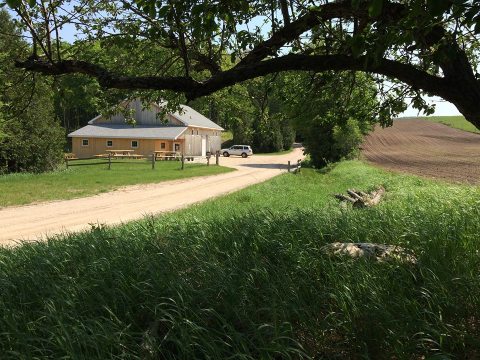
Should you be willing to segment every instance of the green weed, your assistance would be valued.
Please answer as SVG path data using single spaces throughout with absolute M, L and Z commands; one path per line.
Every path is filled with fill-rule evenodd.
M 228 196 L 160 217 L 150 217 L 118 227 L 98 226 L 87 232 L 65 235 L 47 242 L 0 250 L 0 347 L 3 358 L 145 359 L 152 358 L 180 359 L 357 358 L 390 359 L 478 357 L 480 345 L 480 261 L 478 240 L 480 211 L 479 188 L 423 180 L 415 177 L 384 172 L 357 161 L 340 163 L 325 175 L 305 168 L 297 175 L 287 174 Z M 415 251 L 419 265 L 331 259 L 318 250 L 331 241 L 365 241 L 400 245 Z M 360 210 L 340 207 L 331 194 L 353 188 L 368 190 L 380 184 L 388 190 L 385 199 L 378 207 Z

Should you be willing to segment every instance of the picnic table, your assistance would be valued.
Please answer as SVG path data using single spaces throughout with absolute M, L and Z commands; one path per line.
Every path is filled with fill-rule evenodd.
M 125 158 L 135 158 L 142 155 L 138 155 L 134 154 L 134 150 L 106 150 L 107 154 L 108 154 L 114 157 Z
M 179 159 L 181 158 L 181 154 L 180 152 L 170 151 L 154 151 L 155 160 L 164 160 Z

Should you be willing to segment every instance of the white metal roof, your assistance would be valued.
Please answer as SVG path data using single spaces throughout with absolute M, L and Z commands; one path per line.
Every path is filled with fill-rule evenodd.
M 216 130 L 223 131 L 224 129 L 203 115 L 192 108 L 186 105 L 181 104 L 180 107 L 181 110 L 169 114 L 175 118 L 186 126 L 191 126 L 195 127 L 211 129 Z M 164 102 L 158 103 L 152 102 L 149 106 L 154 106 L 159 109 L 161 109 L 168 103 Z M 92 125 L 96 124 L 98 120 L 102 118 L 102 115 L 99 115 L 89 121 L 88 124 Z M 125 100 L 120 103 L 120 105 L 128 105 L 129 101 Z M 141 100 L 137 99 L 132 102 L 139 103 Z
M 223 131 L 224 129 L 203 115 L 192 108 L 186 105 L 181 104 L 180 106 L 181 110 L 170 114 L 174 117 L 183 123 L 187 126 L 191 126 L 211 129 Z M 161 108 L 166 103 L 154 104 Z
M 178 138 L 188 127 L 167 125 L 162 126 L 140 125 L 133 127 L 129 125 L 117 124 L 96 124 L 94 125 L 88 125 L 77 130 L 69 134 L 68 137 L 81 137 L 104 138 L 125 138 L 148 139 L 163 139 L 174 140 Z

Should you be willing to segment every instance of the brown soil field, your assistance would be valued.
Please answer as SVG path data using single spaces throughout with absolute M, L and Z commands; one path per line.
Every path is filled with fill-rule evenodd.
M 405 172 L 427 177 L 457 182 L 476 184 L 480 183 L 480 135 L 463 131 L 433 122 L 417 119 L 399 119 L 394 121 L 393 126 L 386 128 L 377 127 L 372 133 L 367 136 L 362 147 L 362 154 L 368 162 L 390 170 Z

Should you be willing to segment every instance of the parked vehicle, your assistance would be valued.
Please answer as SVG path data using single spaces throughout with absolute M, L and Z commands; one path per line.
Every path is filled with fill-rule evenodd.
M 231 155 L 237 155 L 246 158 L 251 155 L 253 155 L 253 152 L 251 146 L 245 145 L 234 145 L 229 148 L 225 149 L 223 149 L 220 151 L 223 155 L 224 157 L 228 157 Z

